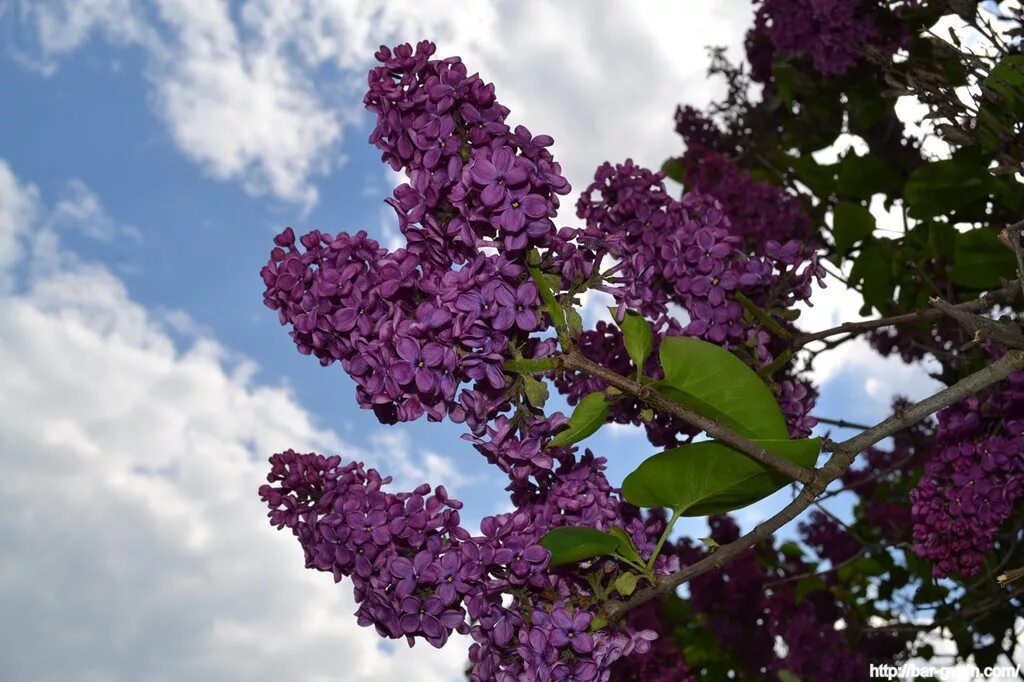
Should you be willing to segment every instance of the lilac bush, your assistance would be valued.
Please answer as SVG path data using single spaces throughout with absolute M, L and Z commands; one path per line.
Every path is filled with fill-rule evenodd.
M 826 167 L 790 153 L 801 145 L 784 141 L 762 168 L 764 141 L 784 132 L 816 87 L 845 106 L 864 93 L 832 84 L 872 70 L 908 44 L 909 3 L 762 0 L 746 43 L 750 70 L 727 70 L 730 103 L 708 113 L 684 106 L 675 118 L 685 149 L 658 171 L 629 160 L 603 163 L 575 202 L 575 226 L 555 223 L 570 186 L 550 150 L 555 140 L 516 124 L 489 84 L 456 57 L 438 58 L 433 42 L 379 48 L 363 103 L 376 119 L 369 140 L 403 180 L 390 197 L 404 244 L 390 251 L 364 233 L 282 230 L 261 273 L 266 307 L 276 311 L 300 353 L 340 366 L 356 387 L 356 402 L 384 424 L 426 419 L 464 424 L 463 439 L 505 476 L 511 511 L 483 518 L 477 531 L 462 526 L 461 504 L 440 485 L 395 492 L 388 476 L 342 456 L 286 451 L 271 456 L 268 483 L 258 490 L 274 527 L 290 530 L 303 549 L 306 566 L 352 584 L 358 622 L 386 638 L 443 647 L 457 634 L 469 641 L 467 676 L 476 682 L 740 679 L 860 680 L 871 662 L 909 657 L 915 637 L 874 623 L 897 619 L 914 561 L 926 560 L 934 577 L 978 575 L 1024 493 L 1024 373 L 1008 371 L 943 404 L 934 425 L 920 416 L 858 447 L 814 437 L 818 392 L 805 373 L 820 351 L 808 345 L 844 333 L 835 346 L 864 333 L 883 354 L 897 352 L 907 361 L 949 354 L 951 383 L 971 364 L 957 318 L 928 328 L 842 327 L 809 336 L 794 321 L 824 283 L 827 264 L 857 254 L 849 279 L 881 313 L 921 299 L 903 279 L 897 247 L 876 241 L 868 225 L 842 226 L 835 215 L 840 203 L 862 220 L 886 173 Z M 936 289 L 996 289 L 972 258 L 988 246 L 971 243 L 955 272 L 934 246 L 956 240 L 950 221 L 935 220 L 901 252 L 944 271 L 926 281 Z M 642 427 L 657 452 L 618 486 L 606 476 L 606 459 L 577 444 L 608 422 Z M 896 127 L 852 107 L 838 120 L 915 169 L 926 163 Z M 727 512 L 747 506 L 796 481 L 804 487 L 791 505 L 746 535 Z M 796 540 L 775 541 L 770 534 L 813 502 L 851 492 L 857 503 L 849 524 L 821 507 L 800 518 Z M 611 318 L 585 330 L 578 309 L 587 291 L 612 297 Z M 708 517 L 708 538 L 672 535 L 682 516 Z M 550 383 L 574 409 L 571 415 L 544 411 Z M 994 367 L 1018 357 L 995 342 L 984 345 Z M 761 103 L 747 101 L 750 79 L 765 86 Z M 900 399 L 892 420 L 918 407 Z M 796 69 L 793 82 L 781 83 L 775 71 Z

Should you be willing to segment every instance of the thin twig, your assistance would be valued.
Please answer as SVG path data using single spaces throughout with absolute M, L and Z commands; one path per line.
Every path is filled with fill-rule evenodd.
M 787 576 L 776 580 L 764 583 L 764 588 L 773 587 L 778 585 L 796 581 L 806 578 L 811 578 L 824 576 L 837 571 L 841 568 L 852 563 L 868 553 L 872 549 L 866 546 L 862 546 L 857 552 L 850 557 L 842 561 L 831 566 L 827 569 L 821 571 L 809 572 Z
M 817 416 L 812 417 L 817 420 L 818 423 L 831 425 L 840 428 L 848 428 L 862 430 L 870 428 L 870 425 L 866 425 L 841 419 L 836 419 Z
M 947 313 L 935 308 L 930 308 L 910 313 L 884 318 L 845 323 L 819 332 L 798 334 L 793 339 L 794 346 L 798 347 L 842 333 L 857 333 L 910 322 L 934 319 L 942 316 Z M 985 294 L 977 299 L 951 306 L 958 311 L 974 312 L 986 309 L 997 303 L 1007 303 L 1013 301 L 1021 291 L 1021 284 L 1015 283 Z

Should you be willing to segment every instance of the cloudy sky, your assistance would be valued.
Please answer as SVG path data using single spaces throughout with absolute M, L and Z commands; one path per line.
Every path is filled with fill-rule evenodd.
M 298 355 L 274 314 L 262 307 L 259 270 L 279 229 L 367 230 L 388 244 L 398 233 L 384 202 L 395 182 L 366 141 L 371 122 L 360 106 L 365 73 L 377 45 L 430 38 L 493 82 L 516 122 L 556 137 L 554 152 L 579 188 L 600 162 L 631 157 L 653 167 L 678 150 L 670 117 L 680 101 L 702 105 L 720 92 L 705 80 L 705 45 L 728 45 L 737 51 L 752 10 L 744 0 L 670 2 L 452 3 L 246 0 L 0 0 L 0 451 L 6 475 L 0 529 L 5 541 L 0 557 L 0 678 L 14 682 L 226 681 L 458 680 L 465 649 L 394 646 L 355 624 L 350 590 L 303 568 L 301 552 L 290 536 L 270 529 L 256 494 L 269 454 L 290 447 L 339 453 L 393 474 L 400 486 L 442 482 L 466 503 L 470 519 L 505 509 L 502 485 L 451 425 L 419 424 L 385 428 L 355 406 L 352 387 L 342 372 Z M 875 361 L 853 345 L 821 367 L 822 414 L 867 420 L 880 415 L 894 390 L 918 396 L 929 388 L 917 371 Z M 614 452 L 610 475 L 616 482 L 651 450 L 630 430 L 609 429 L 592 440 L 598 454 Z M 832 288 L 804 319 L 812 329 L 855 315 L 859 301 Z M 747 525 L 770 512 L 770 502 L 739 513 Z

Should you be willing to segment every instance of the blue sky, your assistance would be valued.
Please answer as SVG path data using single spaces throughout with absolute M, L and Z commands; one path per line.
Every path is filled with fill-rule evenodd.
M 349 588 L 303 570 L 298 546 L 265 525 L 255 492 L 268 454 L 287 447 L 318 448 L 365 460 L 410 486 L 425 480 L 450 486 L 474 519 L 506 508 L 502 484 L 451 425 L 420 423 L 385 429 L 355 405 L 352 385 L 341 371 L 299 355 L 262 300 L 258 271 L 282 226 L 330 231 L 366 229 L 387 244 L 398 234 L 384 202 L 396 180 L 365 141 L 371 122 L 361 109 L 362 85 L 375 45 L 430 37 L 495 83 L 514 120 L 556 138 L 555 152 L 578 189 L 599 162 L 630 157 L 654 166 L 678 149 L 670 118 L 677 102 L 703 104 L 720 92 L 704 80 L 705 44 L 738 45 L 751 15 L 742 0 L 682 3 L 521 3 L 475 4 L 453 13 L 449 4 L 179 0 L 0 0 L 0 421 L 0 444 L 10 476 L 7 509 L 0 511 L 0 527 L 11 540 L 0 557 L 0 632 L 9 646 L 0 668 L 4 680 L 263 680 L 270 665 L 288 680 L 458 679 L 465 654 L 457 644 L 442 651 L 385 644 L 354 623 Z M 892 392 L 923 395 L 929 386 L 919 371 L 875 359 L 853 345 L 821 364 L 822 414 L 866 421 L 881 416 Z M 586 444 L 609 458 L 614 483 L 652 450 L 636 432 L 608 428 Z M 856 315 L 857 297 L 829 290 L 805 319 L 809 329 Z M 746 525 L 770 513 L 776 498 L 739 513 Z

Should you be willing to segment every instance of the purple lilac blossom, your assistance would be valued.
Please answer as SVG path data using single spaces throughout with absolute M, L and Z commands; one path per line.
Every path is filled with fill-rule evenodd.
M 992 550 L 997 531 L 1009 517 L 1017 501 L 1024 496 L 1024 372 L 1015 372 L 1004 382 L 939 412 L 935 448 L 916 489 L 911 492 L 914 552 L 933 563 L 933 573 L 937 578 L 955 574 L 970 576 L 977 575 L 983 566 L 984 556 Z

